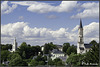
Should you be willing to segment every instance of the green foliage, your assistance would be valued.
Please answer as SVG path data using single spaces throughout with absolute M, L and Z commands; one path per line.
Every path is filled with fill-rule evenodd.
M 24 50 L 22 54 L 23 59 L 27 58 L 26 57 L 26 54 Z
M 58 47 L 51 42 L 49 43 L 47 45 L 47 42 L 44 46 L 44 52 L 43 50 L 44 54 L 49 54 L 50 51 L 54 49 L 58 49 L 56 48 Z
M 54 64 L 54 65 L 59 66 L 63 66 L 64 65 L 61 59 L 59 58 L 57 58 L 53 60 Z
M 91 44 L 96 45 L 98 43 L 94 40 L 93 40 L 88 44 Z
M 8 66 L 5 64 L 1 64 L 1 66 Z
M 89 51 L 89 52 L 86 53 L 84 58 L 84 62 L 87 63 L 91 64 L 89 63 L 95 63 L 99 64 L 99 43 L 98 43 L 94 40 L 89 43 L 93 45 Z
M 31 60 L 30 64 L 29 62 L 30 66 L 37 66 L 38 65 L 38 61 L 34 60 Z
M 64 43 L 63 46 L 63 51 L 65 54 L 67 50 L 70 46 L 70 44 L 68 43 Z
M 1 53 L 1 63 L 3 61 L 7 61 L 8 56 L 10 53 L 10 52 L 6 50 L 2 50 Z
M 99 43 L 97 43 L 97 42 L 93 40 L 94 41 L 92 41 L 89 43 L 93 45 L 89 51 L 84 54 L 80 55 L 82 54 L 77 54 L 71 53 L 68 58 L 66 62 L 70 65 L 74 66 L 78 66 L 85 65 L 88 63 L 90 66 L 90 63 L 95 63 L 99 64 Z M 81 63 L 84 62 L 84 64 Z M 68 47 L 68 49 L 69 49 L 69 48 Z
M 23 42 L 19 47 L 19 49 L 15 52 L 19 53 L 23 60 L 24 59 L 28 59 L 36 55 L 38 55 L 38 52 L 41 52 L 41 47 L 39 46 L 31 46 L 26 44 L 26 42 Z
M 68 58 L 66 62 L 68 64 L 74 66 L 78 66 L 82 65 L 83 55 L 79 54 L 78 55 L 73 53 L 71 53 Z
M 7 45 L 1 44 L 1 50 L 6 50 L 10 49 L 11 50 L 12 49 L 12 45 L 10 44 L 5 44 Z
M 49 59 L 48 64 L 49 65 L 54 65 L 54 61 L 51 59 Z
M 63 66 L 65 65 L 61 62 L 63 61 L 58 61 L 57 64 L 57 66 Z
M 16 53 L 14 53 L 11 57 L 11 59 L 9 65 L 10 66 L 27 66 L 28 64 L 24 61 L 22 59 L 20 55 Z
M 45 62 L 43 61 L 39 61 L 38 65 L 45 65 Z
M 76 55 L 77 51 L 77 50 L 73 44 L 72 46 L 70 46 L 67 50 L 67 54 L 70 55 L 71 53 L 75 53 Z

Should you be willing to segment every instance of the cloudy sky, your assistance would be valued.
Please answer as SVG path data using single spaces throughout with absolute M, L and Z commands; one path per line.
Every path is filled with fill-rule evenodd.
M 80 21 L 80 17 L 82 20 L 82 22 L 84 30 L 83 32 L 84 36 L 84 41 L 85 43 L 89 43 L 92 40 L 97 40 L 95 41 L 99 42 L 99 2 L 97 1 L 2 1 L 1 4 L 1 43 L 4 44 L 8 44 L 6 43 L 12 44 L 15 36 L 16 38 L 19 46 L 22 42 L 27 42 L 27 44 L 36 45 L 44 45 L 45 43 L 54 42 L 52 43 L 61 45 L 64 43 L 68 42 L 75 45 L 77 44 L 78 30 L 79 25 Z

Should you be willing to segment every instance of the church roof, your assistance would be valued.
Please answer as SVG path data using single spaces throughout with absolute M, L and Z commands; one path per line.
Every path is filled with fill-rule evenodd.
M 80 18 L 80 28 L 84 28 L 82 26 L 82 22 Z
M 91 48 L 92 44 L 84 44 L 85 48 Z

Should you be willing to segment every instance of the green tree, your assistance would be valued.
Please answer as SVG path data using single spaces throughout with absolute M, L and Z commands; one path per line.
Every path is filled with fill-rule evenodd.
M 49 44 L 45 44 L 44 47 L 44 54 L 49 54 L 50 46 Z
M 63 46 L 63 51 L 65 54 L 67 50 L 70 46 L 70 43 L 64 43 Z
M 71 66 L 81 66 L 82 64 L 83 59 L 84 55 L 71 53 L 66 61 L 67 64 Z
M 76 47 L 72 45 L 73 46 L 70 46 L 67 50 L 67 54 L 70 55 L 71 53 L 75 53 L 76 55 L 77 51 Z
M 58 61 L 57 64 L 57 66 L 63 66 L 65 65 L 61 62 L 63 61 Z
M 34 59 L 37 61 L 45 61 L 44 56 L 43 58 L 40 54 L 39 56 L 36 56 L 38 57 Z
M 45 65 L 45 62 L 43 61 L 39 61 L 38 65 Z
M 1 53 L 1 63 L 3 61 L 7 61 L 8 57 L 8 56 L 10 53 L 10 52 L 6 50 L 2 50 Z
M 37 66 L 38 65 L 38 61 L 34 60 L 31 60 L 30 64 L 29 62 L 30 66 Z
M 17 51 L 15 52 L 19 53 L 22 58 L 27 59 L 31 58 L 36 55 L 38 55 L 39 52 L 41 52 L 41 47 L 39 46 L 35 46 L 27 45 L 26 41 L 25 43 L 24 41 L 19 47 Z
M 9 65 L 10 66 L 27 66 L 28 64 L 24 61 L 22 59 L 20 55 L 16 53 L 14 53 L 11 57 L 11 59 Z
M 53 60 L 54 64 L 54 65 L 59 66 L 60 66 L 64 65 L 61 59 L 59 58 L 57 58 Z
M 22 55 L 23 59 L 27 58 L 26 57 L 26 54 L 24 50 Z
M 91 64 L 89 63 L 95 63 L 99 64 L 99 43 L 98 43 L 94 40 L 89 43 L 92 44 L 91 49 L 90 48 L 89 52 L 86 53 L 84 58 L 84 62 L 87 63 Z
M 49 65 L 54 65 L 54 61 L 51 59 L 49 59 L 48 64 Z
M 54 49 L 58 49 L 56 48 L 58 47 L 51 42 L 49 43 L 45 43 L 44 48 L 44 49 L 43 53 L 46 54 L 50 54 L 48 53 Z
M 1 50 L 6 50 L 10 49 L 11 50 L 12 49 L 12 45 L 10 44 L 5 44 L 7 45 L 1 44 Z

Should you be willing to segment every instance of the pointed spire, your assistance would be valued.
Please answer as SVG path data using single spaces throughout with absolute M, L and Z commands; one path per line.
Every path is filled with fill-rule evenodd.
M 82 26 L 82 22 L 80 18 L 80 28 L 84 28 Z
M 16 42 L 16 38 L 15 36 L 15 40 Z

